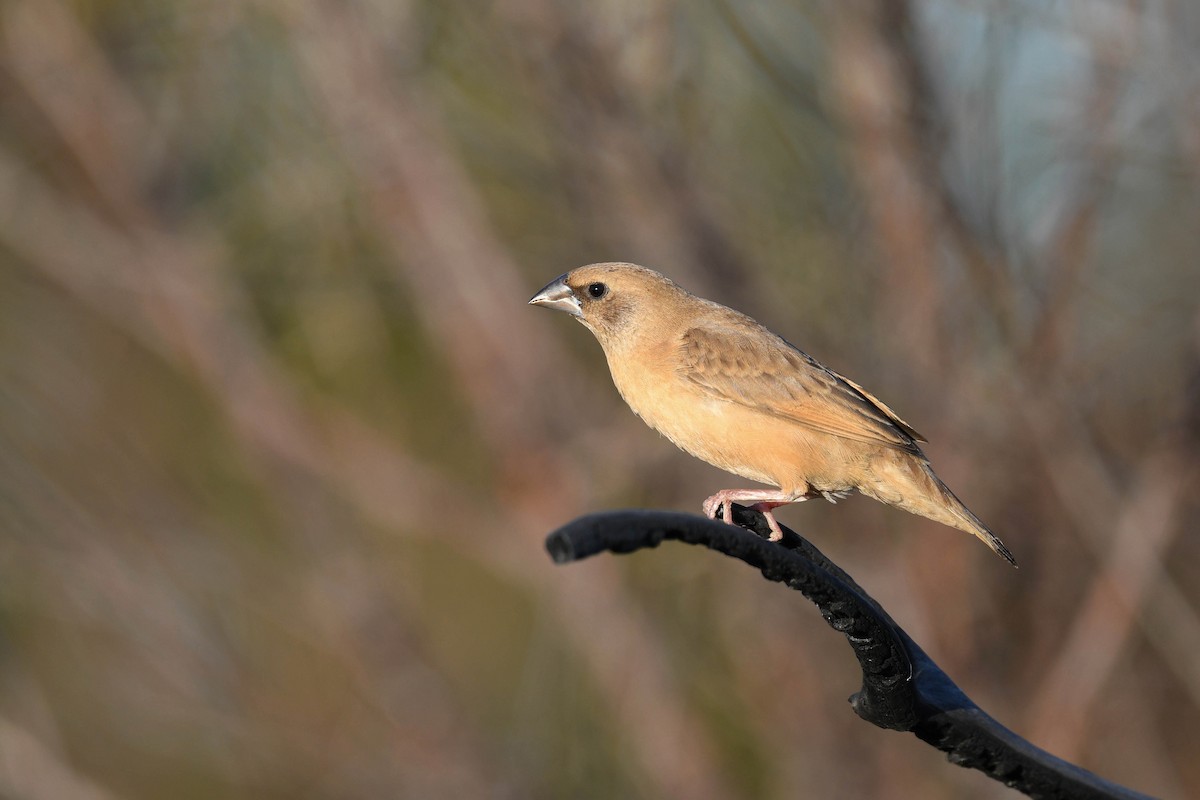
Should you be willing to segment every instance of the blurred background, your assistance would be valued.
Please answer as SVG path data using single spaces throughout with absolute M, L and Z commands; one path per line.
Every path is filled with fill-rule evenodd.
M 693 291 L 746 311 L 880 396 L 925 435 L 937 471 L 1018 555 L 1016 572 L 969 536 L 863 499 L 792 506 L 780 516 L 851 572 L 980 705 L 1034 743 L 1110 778 L 1168 799 L 1200 795 L 1200 7 L 1189 0 L 625 1 L 517 0 L 3 0 L 0 4 L 0 796 L 16 798 L 998 798 L 1016 795 L 905 734 L 885 732 L 858 721 L 845 700 L 859 685 L 852 654 L 805 600 L 737 563 L 681 545 L 554 568 L 542 548 L 544 534 L 581 513 L 628 505 L 697 511 L 708 493 L 742 484 L 680 452 L 630 414 L 613 389 L 599 348 L 582 326 L 524 303 L 554 276 L 586 262 L 627 259 L 659 268 Z

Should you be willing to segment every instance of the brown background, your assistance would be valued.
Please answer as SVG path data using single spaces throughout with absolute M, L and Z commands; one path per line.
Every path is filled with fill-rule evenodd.
M 862 724 L 844 702 L 857 685 L 851 654 L 805 601 L 726 560 L 681 546 L 556 569 L 540 547 L 545 532 L 583 512 L 628 505 L 697 510 L 707 494 L 738 482 L 678 452 L 623 407 L 590 335 L 567 318 L 524 306 L 555 275 L 592 260 L 632 260 L 660 268 L 694 291 L 745 310 L 877 394 L 926 435 L 937 471 L 1018 555 L 1015 572 L 970 537 L 862 499 L 799 505 L 780 514 L 853 573 L 980 704 L 1031 741 L 1116 780 L 1173 799 L 1200 794 L 1200 556 L 1197 443 L 1200 426 L 1200 13 L 1188 2 L 936 0 L 837 3 L 517 0 L 5 0 L 0 3 L 0 796 L 28 798 L 900 798 L 1005 797 L 1014 794 L 913 739 Z

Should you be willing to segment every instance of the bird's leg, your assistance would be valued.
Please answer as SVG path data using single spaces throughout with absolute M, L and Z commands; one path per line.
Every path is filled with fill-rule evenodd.
M 753 502 L 752 509 L 762 514 L 766 518 L 770 530 L 769 541 L 780 541 L 784 536 L 771 511 L 775 508 L 808 499 L 807 492 L 791 493 L 767 490 L 747 489 L 743 490 L 722 490 L 704 500 L 703 511 L 708 518 L 715 519 L 719 509 L 723 509 L 722 520 L 729 524 L 733 524 L 731 502 Z

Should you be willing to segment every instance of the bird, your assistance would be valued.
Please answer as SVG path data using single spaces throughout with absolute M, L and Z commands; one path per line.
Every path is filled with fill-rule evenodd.
M 657 271 L 631 263 L 607 262 L 578 267 L 553 280 L 528 300 L 530 304 L 568 313 L 590 330 L 602 347 L 614 383 L 621 397 L 644 422 L 689 454 L 737 476 L 775 488 L 722 489 L 703 501 L 705 516 L 732 524 L 731 502 L 747 503 L 766 518 L 771 542 L 784 538 L 773 509 L 817 497 L 834 502 L 855 492 L 974 535 L 1014 566 L 1017 562 L 1007 547 L 958 498 L 935 473 L 920 446 L 926 439 L 868 390 L 829 368 L 745 314 L 694 295 Z

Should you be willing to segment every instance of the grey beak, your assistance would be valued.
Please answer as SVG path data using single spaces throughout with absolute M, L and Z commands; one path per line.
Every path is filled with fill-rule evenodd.
M 573 291 L 566 283 L 566 273 L 542 288 L 534 297 L 529 300 L 529 304 L 542 306 L 553 309 L 562 311 L 577 317 L 582 317 L 580 303 Z

